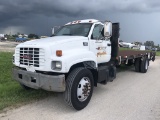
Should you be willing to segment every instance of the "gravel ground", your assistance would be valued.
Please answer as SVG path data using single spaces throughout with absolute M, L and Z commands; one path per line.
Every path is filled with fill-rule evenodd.
M 20 44 L 17 42 L 13 42 L 7 41 L 3 41 L 1 42 L 0 43 L 0 51 L 14 52 L 14 50 L 16 46 L 16 45 Z
M 138 73 L 134 72 L 134 69 L 132 68 L 126 71 L 118 72 L 117 77 L 114 81 L 109 83 L 106 85 L 99 85 L 94 90 L 93 96 L 88 106 L 84 109 L 80 111 L 76 111 L 67 106 L 63 101 L 62 94 L 57 93 L 57 97 L 50 97 L 32 104 L 26 105 L 16 109 L 10 110 L 5 113 L 0 114 L 0 120 L 87 120 L 143 120 L 160 120 L 160 57 L 157 57 L 155 62 L 151 62 L 149 68 L 148 72 L 146 74 Z

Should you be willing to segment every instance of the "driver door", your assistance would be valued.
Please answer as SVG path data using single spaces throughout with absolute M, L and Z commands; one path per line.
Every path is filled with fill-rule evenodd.
M 97 62 L 100 63 L 109 62 L 111 57 L 111 44 L 110 40 L 105 40 L 102 34 L 103 25 L 101 24 L 95 24 L 90 38 L 90 50 L 94 52 L 94 53 L 97 57 Z

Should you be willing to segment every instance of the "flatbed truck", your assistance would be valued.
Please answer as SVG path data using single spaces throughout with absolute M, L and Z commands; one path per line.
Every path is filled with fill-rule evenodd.
M 133 50 L 121 51 L 119 49 L 119 42 L 118 44 L 120 26 L 119 23 L 112 23 L 109 21 L 102 22 L 98 20 L 92 19 L 87 19 L 85 20 L 79 20 L 70 22 L 66 24 L 57 30 L 51 37 L 28 41 L 20 44 L 15 48 L 15 52 L 13 56 L 13 63 L 15 66 L 13 69 L 13 75 L 16 81 L 18 81 L 23 88 L 27 89 L 31 88 L 36 89 L 43 89 L 48 91 L 59 92 L 63 92 L 64 97 L 64 101 L 70 106 L 76 109 L 76 110 L 80 110 L 86 107 L 91 99 L 94 87 L 98 87 L 98 83 L 105 85 L 107 82 L 112 81 L 116 78 L 116 67 L 123 64 L 130 65 L 134 65 L 136 72 L 146 73 L 149 65 L 149 61 L 155 61 L 155 53 L 148 51 L 131 51 Z

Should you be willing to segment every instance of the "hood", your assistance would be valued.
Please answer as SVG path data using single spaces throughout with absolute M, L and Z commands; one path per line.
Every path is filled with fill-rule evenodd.
M 79 36 L 53 36 L 55 37 L 51 37 L 45 38 L 37 39 L 25 42 L 18 45 L 17 47 L 20 46 L 44 46 L 45 44 L 45 46 L 57 44 L 58 43 L 59 44 L 72 41 L 82 40 L 86 39 L 84 40 L 89 39 L 87 37 Z

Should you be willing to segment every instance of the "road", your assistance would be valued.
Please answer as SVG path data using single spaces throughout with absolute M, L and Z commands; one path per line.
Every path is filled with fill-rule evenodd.
M 1 42 L 0 43 L 0 51 L 9 52 L 14 52 L 16 45 L 20 44 L 18 43 L 20 42 L 13 42 L 7 41 L 3 41 Z
M 146 74 L 138 73 L 134 72 L 134 69 L 132 68 L 128 70 L 118 72 L 117 77 L 114 81 L 109 83 L 106 85 L 99 85 L 94 90 L 93 96 L 88 106 L 84 109 L 80 111 L 76 111 L 72 109 L 65 104 L 64 105 L 62 94 L 57 94 L 56 97 L 50 97 L 32 104 L 26 105 L 16 109 L 10 110 L 5 113 L 0 114 L 0 120 L 160 120 L 160 57 L 157 57 L 156 61 L 150 63 L 149 69 Z

